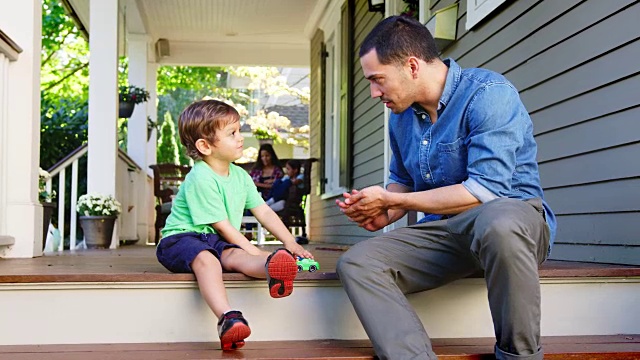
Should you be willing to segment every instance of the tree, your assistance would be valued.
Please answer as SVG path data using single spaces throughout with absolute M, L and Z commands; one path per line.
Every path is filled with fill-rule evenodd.
M 294 145 L 309 148 L 309 126 L 304 126 L 297 128 L 293 128 L 289 119 L 275 112 L 267 112 L 257 96 L 252 99 L 253 110 L 251 115 L 246 121 L 255 137 L 259 139 L 272 139 L 276 142 L 281 142 L 283 139 L 281 133 L 287 133 L 286 143 Z M 235 76 L 248 78 L 250 82 L 247 88 L 255 94 L 263 93 L 276 96 L 289 95 L 299 100 L 303 104 L 309 104 L 310 92 L 309 88 L 305 88 L 299 89 L 289 85 L 286 78 L 282 76 L 277 68 L 273 67 L 230 67 L 229 72 Z
M 41 132 L 40 163 L 42 168 L 47 169 L 87 141 L 88 100 L 88 44 L 77 29 L 71 18 L 67 14 L 58 0 L 43 0 L 41 68 Z
M 175 125 L 169 112 L 166 112 L 164 116 L 164 120 L 161 126 L 160 132 L 161 134 L 158 144 L 157 157 L 157 163 L 164 163 L 179 164 L 178 147 L 176 140 L 176 136 Z

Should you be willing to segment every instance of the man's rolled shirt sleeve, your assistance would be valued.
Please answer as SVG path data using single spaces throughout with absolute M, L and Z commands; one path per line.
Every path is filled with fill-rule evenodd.
M 510 85 L 503 83 L 493 83 L 485 86 L 479 90 L 470 103 L 466 115 L 466 122 L 469 126 L 468 147 L 468 178 L 461 184 L 474 196 L 483 203 L 501 197 L 506 197 L 511 191 L 512 178 L 516 168 L 516 152 L 523 142 L 524 132 L 528 125 L 525 121 L 527 113 L 519 98 L 516 90 Z

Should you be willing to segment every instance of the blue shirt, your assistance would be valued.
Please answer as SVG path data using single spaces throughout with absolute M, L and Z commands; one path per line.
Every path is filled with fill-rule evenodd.
M 390 143 L 393 153 L 390 165 L 389 183 L 397 183 L 416 191 L 422 191 L 460 183 L 474 196 L 483 203 L 502 197 L 520 199 L 543 198 L 536 158 L 537 146 L 534 140 L 532 122 L 514 86 L 500 74 L 488 70 L 475 68 L 463 69 L 451 58 L 443 61 L 449 68 L 443 93 L 439 101 L 437 121 L 433 125 L 427 112 L 416 104 L 400 114 L 392 114 L 389 119 Z M 556 219 L 548 204 L 543 200 L 546 220 L 550 230 L 550 243 L 552 243 L 556 232 Z M 421 222 L 439 220 L 443 215 L 426 214 Z

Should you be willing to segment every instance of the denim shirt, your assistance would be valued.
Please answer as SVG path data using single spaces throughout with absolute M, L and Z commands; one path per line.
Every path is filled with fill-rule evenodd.
M 460 183 L 474 196 L 483 203 L 502 197 L 520 199 L 543 198 L 536 159 L 537 146 L 534 140 L 532 122 L 514 86 L 500 74 L 488 70 L 475 68 L 463 69 L 451 58 L 443 61 L 449 68 L 443 93 L 439 101 L 437 121 L 433 125 L 427 112 L 416 104 L 400 114 L 391 114 L 389 121 L 390 142 L 393 153 L 390 165 L 389 183 L 397 183 L 415 191 L 422 191 Z M 556 219 L 548 204 L 543 201 L 546 220 L 550 230 L 550 244 L 555 239 Z M 426 214 L 422 222 L 442 219 L 442 215 Z

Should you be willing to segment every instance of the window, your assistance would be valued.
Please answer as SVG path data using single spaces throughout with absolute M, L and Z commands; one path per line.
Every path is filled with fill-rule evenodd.
M 323 133 L 323 172 L 324 188 L 322 192 L 325 197 L 340 195 L 350 187 L 351 174 L 350 170 L 351 166 L 351 107 L 352 86 L 351 81 L 353 71 L 352 66 L 353 59 L 350 20 L 352 16 L 352 8 L 348 1 L 341 5 L 341 11 L 337 12 L 331 25 L 326 27 L 324 62 L 325 90 L 324 126 Z
M 507 0 L 468 0 L 467 7 L 467 13 L 466 30 L 469 30 L 502 4 Z
M 336 42 L 340 38 L 336 36 L 337 31 L 333 31 L 329 36 L 326 42 L 326 53 L 325 64 L 326 74 L 325 125 L 324 134 L 325 140 L 324 157 L 325 177 L 326 181 L 324 190 L 325 194 L 338 194 L 345 190 L 340 188 L 339 180 L 340 168 L 340 149 L 339 145 L 340 133 L 340 122 L 341 118 L 340 103 L 339 77 L 340 73 L 339 53 L 340 47 Z

